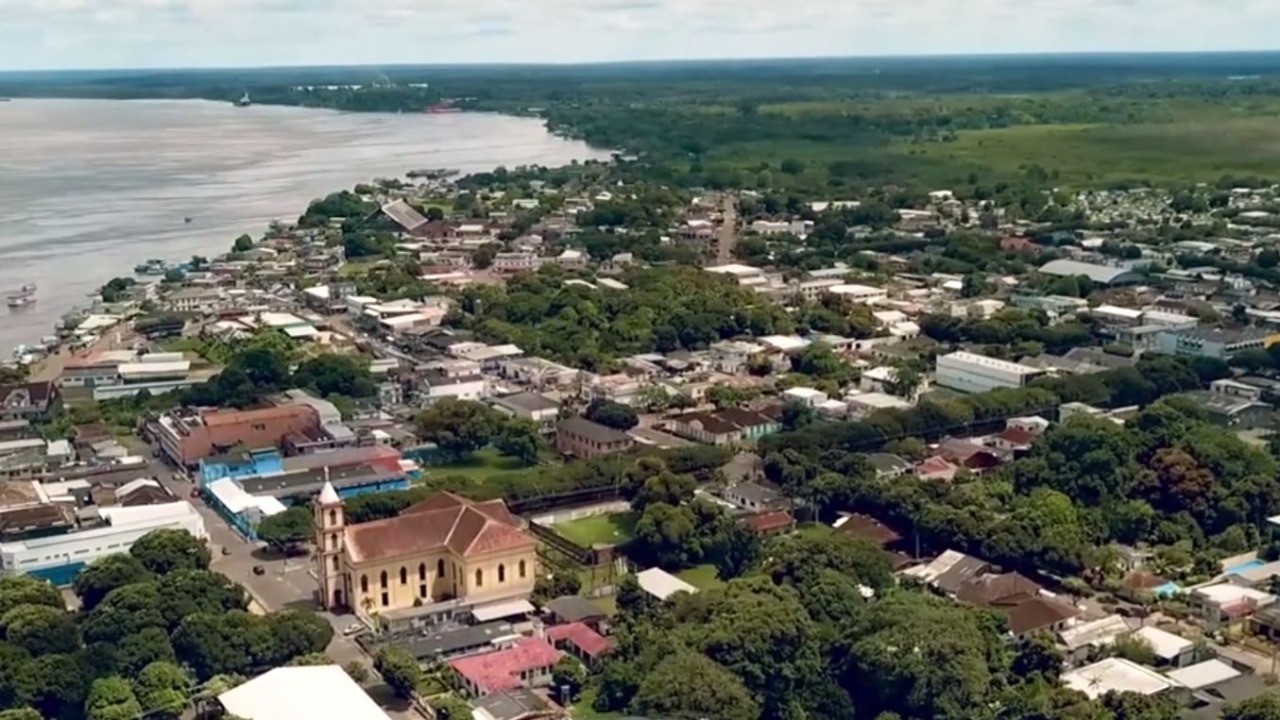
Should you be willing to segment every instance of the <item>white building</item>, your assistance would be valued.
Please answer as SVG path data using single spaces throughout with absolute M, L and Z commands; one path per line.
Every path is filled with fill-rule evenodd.
M 69 584 L 83 567 L 101 557 L 128 551 L 134 542 L 152 531 L 162 529 L 181 529 L 202 540 L 208 536 L 201 516 L 186 500 L 168 503 L 127 507 L 103 507 L 96 510 L 103 524 L 99 527 L 44 537 L 0 543 L 0 575 L 28 574 L 47 579 L 59 585 Z
M 1176 682 L 1167 678 L 1156 671 L 1123 658 L 1111 657 L 1090 665 L 1062 674 L 1061 681 L 1066 687 L 1082 692 L 1091 699 L 1096 699 L 1112 691 L 1119 693 L 1130 692 L 1150 697 L 1179 686 Z
M 218 696 L 217 700 L 227 715 L 253 720 L 314 720 L 318 718 L 341 718 L 345 720 L 389 720 L 389 718 L 361 687 L 352 680 L 339 665 L 275 668 Z
M 1014 388 L 1023 387 L 1035 378 L 1045 374 L 1044 370 L 1008 361 L 996 359 L 973 353 L 960 351 L 937 357 L 936 384 L 954 390 L 973 393 L 984 392 L 998 388 Z
M 651 568 L 636 574 L 636 579 L 641 588 L 647 593 L 660 600 L 665 600 L 678 592 L 686 592 L 690 594 L 697 594 L 697 588 L 681 579 L 658 568 Z
M 827 287 L 826 292 L 860 302 L 867 303 L 887 299 L 888 291 L 882 288 L 859 284 L 849 284 L 845 283 Z

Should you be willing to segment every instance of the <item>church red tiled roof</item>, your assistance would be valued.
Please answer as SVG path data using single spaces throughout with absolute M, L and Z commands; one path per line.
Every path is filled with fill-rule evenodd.
M 476 557 L 492 553 L 535 548 L 537 539 L 520 527 L 501 500 L 478 503 L 442 491 L 405 510 L 397 517 L 351 526 L 345 529 L 345 543 L 352 562 L 361 562 L 446 549 L 461 557 Z

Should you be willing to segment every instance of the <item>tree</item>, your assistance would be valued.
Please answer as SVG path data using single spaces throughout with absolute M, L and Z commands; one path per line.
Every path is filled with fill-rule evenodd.
M 449 693 L 431 699 L 430 703 L 437 713 L 437 720 L 469 720 L 473 717 L 471 705 L 457 695 Z
M 604 426 L 623 431 L 629 430 L 638 424 L 638 417 L 634 409 L 626 405 L 608 400 L 598 399 L 591 402 L 586 409 L 585 416 L 592 421 Z
M 26 650 L 34 657 L 53 654 L 75 652 L 81 646 L 80 633 L 71 616 L 66 610 L 42 605 L 19 605 L 0 617 L 0 627 L 3 627 L 5 639 L 10 643 Z
M 566 654 L 554 665 L 552 673 L 552 688 L 557 693 L 567 693 L 567 696 L 558 696 L 565 706 L 577 699 L 587 680 L 587 670 L 575 657 Z
M 124 277 L 116 277 L 107 282 L 101 289 L 101 296 L 104 302 L 109 303 L 119 302 L 124 299 L 125 293 L 127 289 L 138 283 L 134 278 Z
M 176 656 L 165 630 L 157 627 L 146 628 L 135 634 L 125 637 L 118 643 L 116 661 L 120 674 L 125 677 L 135 677 L 147 666 L 156 662 L 176 662 Z
M 169 625 L 160 606 L 160 597 L 157 584 L 153 582 L 143 582 L 117 588 L 108 594 L 101 603 L 86 615 L 81 624 L 86 642 L 120 643 L 124 637 L 136 634 L 147 628 L 159 628 L 168 629 Z
M 424 440 L 435 443 L 444 452 L 456 458 L 465 457 L 491 443 L 503 420 L 497 412 L 480 403 L 464 400 L 446 399 L 435 403 L 418 415 L 415 420 L 419 434 Z
M 130 549 L 130 554 L 141 562 L 144 567 L 156 574 L 163 575 L 175 570 L 183 569 L 206 570 L 212 557 L 208 547 L 186 531 L 174 529 L 161 529 L 148 533 L 135 542 Z
M 760 710 L 741 681 L 724 668 L 705 656 L 694 652 L 684 651 L 660 664 L 642 680 L 629 708 L 634 713 L 656 717 L 706 718 L 710 720 L 750 720 L 760 717 Z
M 892 379 L 885 386 L 886 391 L 891 394 L 913 400 L 923 380 L 921 374 L 913 367 L 906 364 L 895 365 Z
M 761 555 L 762 545 L 759 535 L 740 522 L 726 516 L 725 521 L 711 537 L 705 555 L 710 558 L 716 568 L 718 578 L 727 581 L 744 575 L 753 568 Z
M 133 555 L 118 553 L 100 558 L 89 565 L 74 580 L 74 592 L 81 599 L 83 610 L 92 611 L 112 590 L 130 584 L 147 581 L 153 577 L 152 573 Z
M 312 513 L 306 506 L 293 505 L 284 512 L 264 518 L 257 528 L 258 538 L 277 550 L 290 551 L 307 542 L 311 537 L 313 521 Z
M 158 661 L 145 666 L 134 681 L 138 698 L 143 709 L 147 713 L 169 718 L 178 718 L 190 704 L 193 688 L 192 681 L 188 674 L 173 662 Z
M 85 701 L 92 678 L 87 677 L 75 656 L 66 654 L 53 654 L 39 657 L 22 667 L 18 680 L 24 701 L 47 718 L 79 717 L 84 708 Z
M 693 512 L 688 506 L 675 507 L 664 503 L 656 503 L 646 507 L 636 524 L 634 542 L 636 554 L 666 569 L 678 569 L 697 562 L 701 555 Z
M 403 648 L 396 646 L 389 645 L 380 648 L 375 657 L 374 666 L 377 671 L 398 696 L 407 699 L 411 699 L 422 679 L 422 671 L 416 660 Z
M 45 720 L 38 711 L 29 707 L 22 707 L 3 710 L 0 710 L 0 720 Z
M 367 363 L 358 357 L 331 353 L 325 353 L 302 363 L 294 374 L 292 382 L 299 387 L 313 390 L 323 396 L 338 395 L 356 398 L 373 396 L 376 391 L 376 386 L 371 377 Z
M 363 663 L 357 660 L 352 660 L 343 666 L 344 671 L 353 681 L 359 685 L 363 685 L 369 681 L 370 677 L 369 671 Z
M 1052 637 L 1043 633 L 1037 633 L 1020 646 L 1011 666 L 1011 671 L 1020 678 L 1029 679 L 1039 676 L 1048 683 L 1056 683 L 1060 675 L 1064 658 Z
M 493 442 L 494 446 L 503 454 L 516 458 L 522 465 L 531 466 L 537 463 L 542 445 L 542 437 L 537 425 L 531 421 L 513 418 L 505 421 Z
M 442 208 L 438 206 L 430 206 L 425 209 L 425 217 L 431 221 L 442 221 L 444 218 L 444 212 Z
M 797 401 L 789 401 L 783 406 L 780 421 L 784 429 L 791 431 L 803 428 L 811 424 L 817 416 L 814 409 L 807 404 Z
M 175 628 L 186 616 L 198 613 L 216 614 L 221 612 L 246 609 L 248 605 L 245 589 L 220 573 L 197 570 L 178 570 L 162 577 L 156 583 L 158 598 L 157 603 L 168 628 Z
M 632 500 L 632 505 L 635 510 L 642 513 L 648 506 L 658 503 L 663 503 L 673 506 L 679 506 L 693 499 L 697 483 L 691 475 L 678 475 L 665 468 L 645 481 Z
M 233 248 L 233 252 L 242 253 L 252 249 L 254 244 L 252 238 L 247 234 L 243 234 L 234 240 Z
M 1280 252 L 1274 249 L 1268 248 L 1259 252 L 1256 258 L 1256 262 L 1259 267 L 1266 269 L 1274 268 L 1280 264 Z
M 11 575 L 0 578 L 0 617 L 18 605 L 43 605 L 61 609 L 65 609 L 65 603 L 59 592 L 50 582 L 29 575 Z
M 1280 696 L 1273 693 L 1265 693 L 1225 707 L 1223 711 L 1223 720 L 1280 720 Z
M 87 720 L 135 720 L 142 712 L 142 708 L 129 682 L 118 676 L 112 676 L 94 681 L 90 688 L 85 705 L 85 716 Z

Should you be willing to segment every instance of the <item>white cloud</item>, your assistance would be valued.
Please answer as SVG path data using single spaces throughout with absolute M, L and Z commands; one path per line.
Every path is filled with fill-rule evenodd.
M 1260 49 L 1275 47 L 1274 28 L 1280 26 L 1280 2 L 1265 0 L 929 0 L 495 0 L 51 0 L 0 0 L 0 69 L 78 67 L 475 62 L 559 62 L 678 58 L 1142 50 Z

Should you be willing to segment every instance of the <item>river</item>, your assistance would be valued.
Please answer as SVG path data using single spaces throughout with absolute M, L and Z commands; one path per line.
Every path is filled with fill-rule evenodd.
M 28 283 L 38 284 L 37 302 L 22 309 L 0 308 L 0 361 L 16 347 L 51 333 L 60 316 L 72 307 L 86 305 L 88 296 L 113 276 L 131 274 L 133 266 L 149 257 L 177 260 L 226 252 L 240 233 L 259 234 L 272 219 L 295 220 L 311 199 L 379 177 L 395 177 L 418 167 L 449 167 L 471 172 L 524 164 L 562 165 L 608 154 L 548 133 L 538 120 L 483 114 L 365 114 L 264 106 L 237 108 L 228 103 L 177 101 L 16 100 L 0 103 L 0 293 L 6 294 Z

